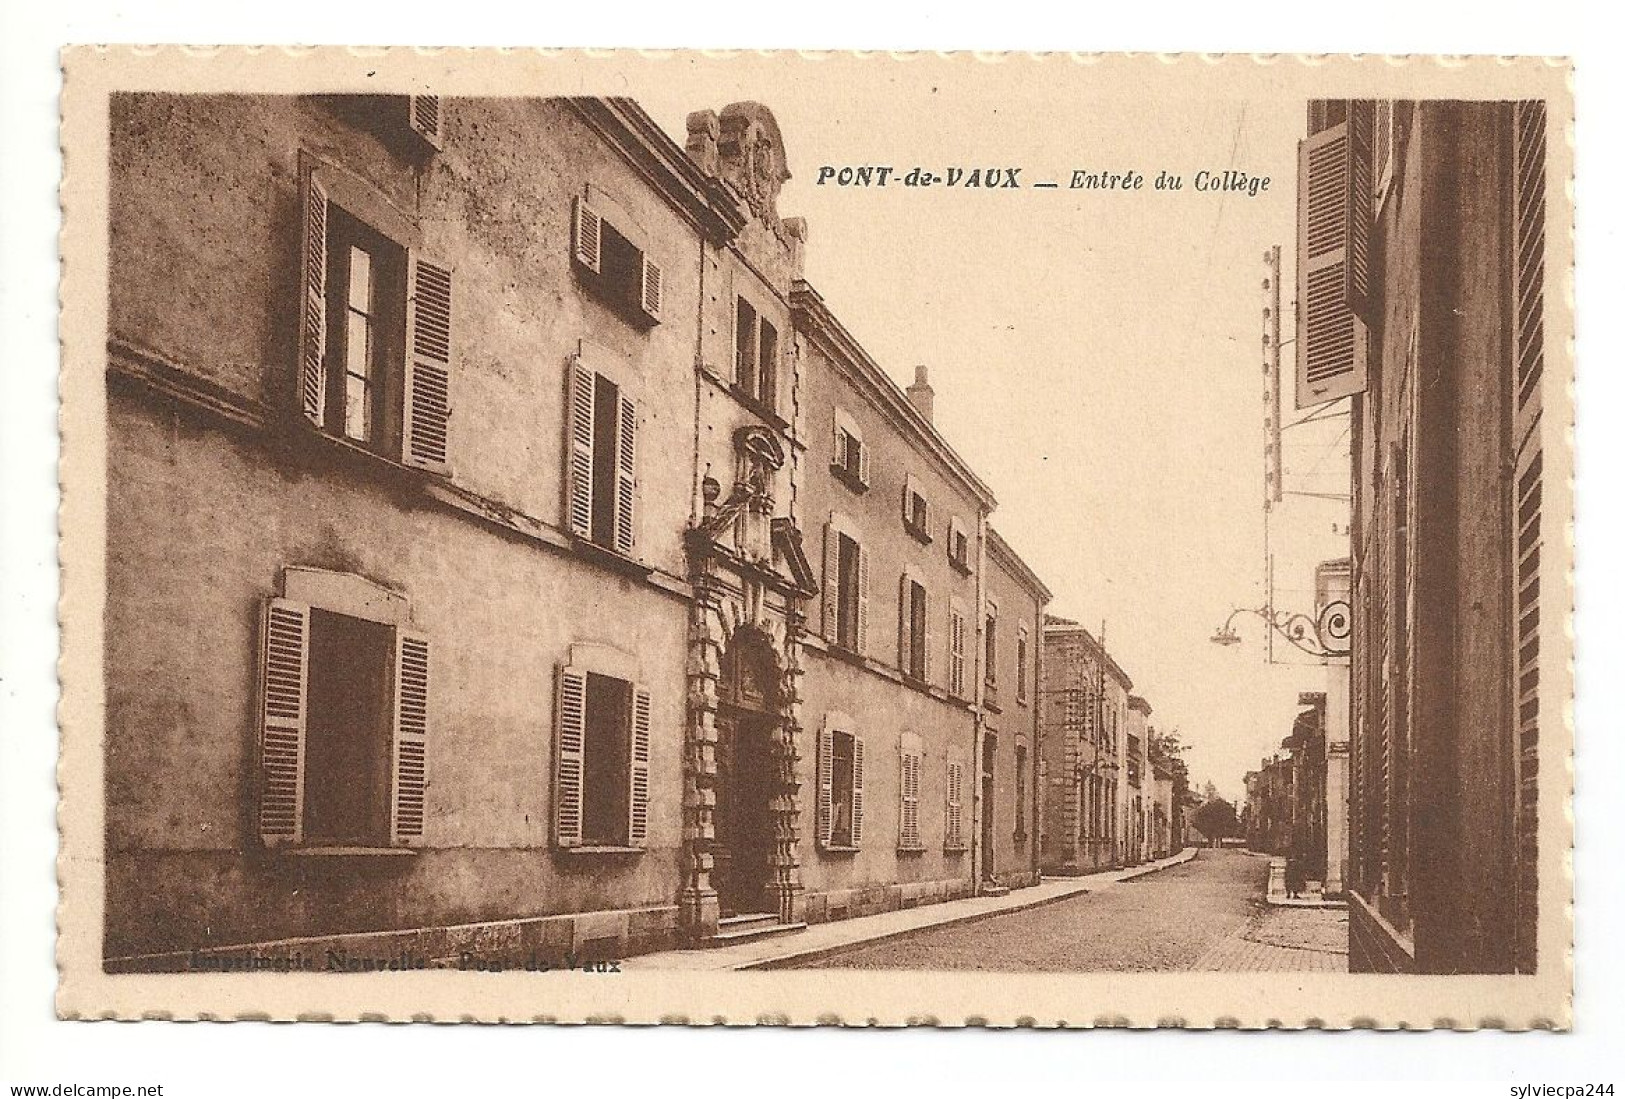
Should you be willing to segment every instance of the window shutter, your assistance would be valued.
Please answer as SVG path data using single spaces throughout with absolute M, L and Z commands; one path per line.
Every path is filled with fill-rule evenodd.
M 920 755 L 905 746 L 900 754 L 900 783 L 899 846 L 906 849 L 921 847 L 919 824 Z
M 309 606 L 278 598 L 267 601 L 262 622 L 259 834 L 262 844 L 271 847 L 302 842 L 302 829 L 309 650 Z
M 905 675 L 909 674 L 912 664 L 911 643 L 912 639 L 911 620 L 911 601 L 910 578 L 906 572 L 900 577 L 898 608 L 898 667 Z
M 591 538 L 595 415 L 595 374 L 578 358 L 572 359 L 569 370 L 569 419 L 568 428 L 569 460 L 566 510 L 569 529 L 581 538 Z
M 1540 383 L 1543 372 L 1544 344 L 1544 294 L 1546 115 L 1544 101 L 1521 101 L 1514 107 L 1513 252 L 1513 317 L 1515 406 L 1517 410 L 1514 439 L 1522 441 L 1527 436 L 1542 405 Z
M 584 749 L 587 696 L 587 673 L 580 668 L 560 667 L 556 716 L 554 799 L 555 843 L 561 847 L 574 847 L 581 845 L 583 820 Z
M 436 150 L 443 148 L 443 120 L 441 96 L 411 95 L 408 98 L 408 121 L 410 129 L 429 146 Z
M 857 614 L 855 648 L 860 655 L 866 655 L 868 651 L 867 641 L 868 637 L 869 567 L 869 551 L 859 543 L 858 548 L 857 591 Z
M 628 843 L 634 847 L 644 846 L 647 841 L 650 792 L 649 777 L 651 726 L 651 697 L 648 688 L 639 685 L 634 688 L 632 713 Z
M 642 311 L 649 320 L 660 322 L 663 296 L 663 275 L 661 267 L 645 255 L 642 259 L 642 272 L 640 292 L 640 303 Z
M 1346 270 L 1345 297 L 1352 311 L 1369 320 L 1370 289 L 1371 233 L 1374 217 L 1374 174 L 1373 170 L 1376 122 L 1376 103 L 1371 100 L 1360 100 L 1350 104 L 1347 175 L 1348 193 L 1345 216 L 1347 220 L 1348 262 Z
M 945 822 L 945 846 L 952 848 L 961 846 L 961 820 L 962 768 L 957 762 L 949 762 L 947 766 L 947 800 Z
M 410 263 L 407 320 L 408 361 L 404 385 L 402 442 L 404 463 L 444 473 L 448 469 L 449 386 L 452 340 L 452 273 L 450 268 L 413 252 Z
M 1365 240 L 1369 221 L 1369 190 L 1366 194 L 1366 220 L 1358 247 L 1351 249 L 1351 231 L 1355 224 L 1352 186 L 1349 123 L 1343 122 L 1300 142 L 1298 236 L 1298 302 L 1297 408 L 1305 408 L 1366 390 L 1366 368 L 1363 331 L 1357 323 L 1350 295 L 1357 279 L 1350 263 L 1367 264 Z
M 860 846 L 862 842 L 864 813 L 864 766 L 865 754 L 863 737 L 853 736 L 852 828 L 852 846 Z
M 429 642 L 421 635 L 400 629 L 396 637 L 394 708 L 392 818 L 391 834 L 396 845 L 417 845 L 422 843 L 426 816 L 426 758 L 430 680 Z
M 871 484 L 870 473 L 870 453 L 869 448 L 860 438 L 859 443 L 859 469 L 858 474 L 860 482 L 866 486 Z
M 301 410 L 306 419 L 319 428 L 325 423 L 325 365 L 327 327 L 326 312 L 326 294 L 328 195 L 325 188 L 313 172 L 306 171 L 303 182 L 303 224 L 301 282 L 302 315 L 298 343 L 298 385 Z
M 833 807 L 833 730 L 826 719 L 819 735 L 817 767 L 818 775 L 817 826 L 818 841 L 821 846 L 828 847 L 832 839 Z
M 914 493 L 914 484 L 912 475 L 906 475 L 902 488 L 901 507 L 902 518 L 906 526 L 913 523 L 912 507 L 912 497 Z
M 619 416 L 619 433 L 617 443 L 615 549 L 620 553 L 630 555 L 634 549 L 636 538 L 636 436 L 637 432 L 636 401 L 622 395 L 620 399 Z
M 934 639 L 934 630 L 931 624 L 930 598 L 928 590 L 924 595 L 925 606 L 923 643 L 924 647 L 923 660 L 923 679 L 928 684 L 932 683 Z
M 596 274 L 601 272 L 602 219 L 600 214 L 582 198 L 575 199 L 573 226 L 574 254 L 577 261 L 590 271 Z
M 824 530 L 824 559 L 822 593 L 823 615 L 823 636 L 826 641 L 835 642 L 838 636 L 839 566 L 839 534 L 833 524 L 826 522 Z
M 844 467 L 846 451 L 846 434 L 841 424 L 839 413 L 837 411 L 833 423 L 833 448 L 832 461 L 835 465 Z

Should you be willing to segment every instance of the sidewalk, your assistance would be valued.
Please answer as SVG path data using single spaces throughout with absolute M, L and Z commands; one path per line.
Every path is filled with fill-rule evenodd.
M 1274 907 L 1301 908 L 1347 909 L 1347 901 L 1326 898 L 1318 891 L 1304 894 L 1294 898 L 1288 896 L 1285 883 L 1286 875 L 1286 858 L 1273 855 L 1270 859 L 1269 879 L 1266 897 L 1267 904 Z
M 997 897 L 981 896 L 814 925 L 803 931 L 725 947 L 676 950 L 629 958 L 621 962 L 622 970 L 711 971 L 744 970 L 807 961 L 860 944 L 867 944 L 922 929 L 978 920 L 1108 889 L 1116 884 L 1193 860 L 1197 855 L 1197 848 L 1187 848 L 1179 854 L 1135 867 L 1064 878 L 1047 878 L 1037 885 Z

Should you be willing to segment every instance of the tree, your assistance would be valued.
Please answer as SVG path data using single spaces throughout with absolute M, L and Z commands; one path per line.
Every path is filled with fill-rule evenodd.
M 1211 840 L 1217 840 L 1241 834 L 1235 809 L 1231 803 L 1221 797 L 1210 797 L 1193 812 L 1192 822 L 1195 827 Z

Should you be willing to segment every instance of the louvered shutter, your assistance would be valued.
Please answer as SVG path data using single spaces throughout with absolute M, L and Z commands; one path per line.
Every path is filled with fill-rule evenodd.
M 426 815 L 426 758 L 429 716 L 430 668 L 430 646 L 425 636 L 400 629 L 396 636 L 393 748 L 393 778 L 391 804 L 391 835 L 395 844 L 409 846 L 422 844 Z
M 575 847 L 582 843 L 583 819 L 585 736 L 587 699 L 587 673 L 581 669 L 561 666 L 558 676 L 554 779 L 554 801 L 555 843 L 561 847 Z
M 566 510 L 569 529 L 580 538 L 591 538 L 592 529 L 594 441 L 595 421 L 595 374 L 579 357 L 571 360 L 568 383 L 568 437 L 569 457 Z
M 824 530 L 824 558 L 822 592 L 823 626 L 822 632 L 825 640 L 832 643 L 838 641 L 839 565 L 839 534 L 833 524 L 826 523 Z
M 952 848 L 961 846 L 961 802 L 962 770 L 957 762 L 949 762 L 947 766 L 947 791 L 945 821 L 945 846 Z
M 644 255 L 641 266 L 640 307 L 645 316 L 656 322 L 660 322 L 663 297 L 663 272 L 659 265 Z
M 408 123 L 410 128 L 424 143 L 437 150 L 443 148 L 443 118 L 441 97 L 429 95 L 409 95 L 408 100 Z
M 858 474 L 860 482 L 866 486 L 871 484 L 870 473 L 870 454 L 869 447 L 859 438 L 859 467 Z
M 858 558 L 857 579 L 857 612 L 855 650 L 859 655 L 867 655 L 869 586 L 869 551 L 859 543 L 857 547 Z
M 1366 390 L 1366 369 L 1363 328 L 1357 321 L 1350 295 L 1356 276 L 1350 265 L 1367 263 L 1365 242 L 1369 220 L 1369 173 L 1365 200 L 1366 216 L 1357 246 L 1351 248 L 1351 232 L 1355 223 L 1351 169 L 1353 161 L 1348 122 L 1340 123 L 1301 142 L 1299 159 L 1297 408 L 1303 409 Z
M 573 221 L 574 258 L 592 273 L 601 273 L 602 235 L 602 216 L 584 199 L 578 197 L 575 201 Z
M 623 395 L 619 399 L 619 425 L 616 456 L 615 550 L 629 556 L 635 547 L 636 537 L 636 442 L 637 428 L 636 401 Z
M 900 578 L 898 608 L 898 667 L 906 675 L 910 674 L 912 666 L 911 582 L 908 574 L 904 573 Z
M 298 341 L 298 398 L 303 416 L 318 428 L 324 425 L 326 397 L 326 345 L 327 335 L 326 296 L 328 197 L 326 189 L 312 171 L 304 174 L 302 202 L 303 209 L 301 281 L 301 319 Z
M 846 460 L 846 433 L 841 424 L 840 418 L 837 413 L 833 423 L 833 447 L 832 462 L 836 465 L 844 468 Z
M 817 800 L 817 830 L 819 844 L 824 847 L 830 846 L 832 841 L 833 805 L 833 730 L 826 719 L 819 733 L 817 768 L 818 787 Z
M 900 753 L 900 783 L 899 846 L 906 849 L 918 848 L 921 844 L 919 819 L 920 755 L 905 745 Z
M 923 643 L 924 647 L 922 666 L 923 680 L 929 685 L 933 680 L 933 666 L 934 630 L 931 624 L 932 620 L 931 616 L 929 591 L 924 591 L 922 595 L 924 603 L 924 611 L 923 615 L 924 629 Z
M 864 810 L 864 782 L 865 754 L 863 737 L 853 735 L 853 772 L 851 802 L 852 806 L 852 830 L 851 842 L 854 847 L 862 845 Z
M 414 251 L 410 256 L 407 322 L 408 359 L 403 396 L 402 462 L 441 473 L 448 471 L 449 387 L 452 359 L 452 269 Z
M 1350 104 L 1347 169 L 1348 197 L 1346 206 L 1348 257 L 1345 280 L 1345 299 L 1356 314 L 1369 321 L 1370 290 L 1371 242 L 1374 214 L 1374 154 L 1376 122 L 1376 103 L 1370 100 L 1358 100 Z
M 902 488 L 901 511 L 903 522 L 907 525 L 913 525 L 912 498 L 914 494 L 914 484 L 912 475 L 906 475 Z
M 278 597 L 267 602 L 262 620 L 259 832 L 262 844 L 271 847 L 302 842 L 305 753 L 305 734 L 307 725 L 310 607 Z
M 631 727 L 631 764 L 630 769 L 628 842 L 631 847 L 643 847 L 647 841 L 650 795 L 651 697 L 648 688 L 638 684 L 633 691 L 633 707 Z

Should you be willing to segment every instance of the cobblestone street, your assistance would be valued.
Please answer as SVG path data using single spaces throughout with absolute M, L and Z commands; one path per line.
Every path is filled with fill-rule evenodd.
M 1196 861 L 1058 902 L 973 922 L 923 930 L 832 955 L 797 967 L 824 968 L 1033 971 L 1276 970 L 1285 971 L 1344 971 L 1347 965 L 1347 913 L 1339 909 L 1269 908 L 1264 902 L 1269 859 L 1233 850 L 1202 850 Z

